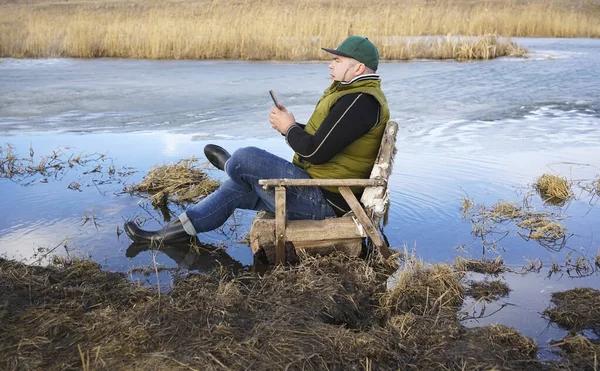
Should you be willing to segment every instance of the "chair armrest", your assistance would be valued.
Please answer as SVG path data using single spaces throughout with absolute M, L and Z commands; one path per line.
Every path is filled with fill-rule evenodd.
M 282 179 L 265 179 L 259 180 L 259 184 L 263 186 L 264 190 L 270 187 L 284 186 L 314 186 L 341 187 L 339 186 L 358 187 L 386 186 L 387 182 L 385 179 L 288 179 L 284 178 Z

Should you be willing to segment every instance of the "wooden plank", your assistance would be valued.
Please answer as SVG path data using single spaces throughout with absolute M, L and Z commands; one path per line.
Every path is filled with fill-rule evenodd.
M 361 255 L 362 249 L 362 238 L 360 239 L 347 239 L 323 241 L 312 241 L 294 242 L 293 245 L 289 242 L 286 243 L 286 261 L 298 261 L 298 256 L 302 256 L 305 254 L 309 256 L 325 256 L 334 252 L 338 252 L 348 256 L 356 257 Z M 264 243 L 261 248 L 269 264 L 274 264 L 276 260 L 276 249 L 274 243 Z M 288 249 L 294 246 L 294 250 Z
M 322 256 L 328 255 L 334 252 L 340 252 L 347 256 L 359 256 L 362 251 L 362 238 L 344 239 L 320 241 L 303 241 L 293 242 L 294 245 L 299 254 L 301 251 L 311 256 L 321 255 Z
M 368 236 L 360 224 L 351 216 L 321 220 L 290 220 L 286 221 L 285 239 L 288 241 L 299 242 L 306 241 L 348 239 L 363 238 Z M 264 213 L 263 216 L 257 216 L 252 225 L 250 232 L 251 241 L 256 241 L 263 244 L 269 242 L 274 244 L 276 239 L 274 231 L 276 227 L 274 218 L 265 219 Z M 252 245 L 253 252 L 256 252 L 258 248 Z
M 385 179 L 289 179 L 283 178 L 285 179 L 265 179 L 259 180 L 259 184 L 264 186 L 262 187 L 266 189 L 270 187 L 285 186 L 328 186 L 330 187 L 345 186 L 368 187 L 377 186 L 385 187 L 387 183 Z
M 366 188 L 361 198 L 361 202 L 364 206 L 366 213 L 371 219 L 375 225 L 378 225 L 380 220 L 386 213 L 390 205 L 389 190 L 387 183 L 392 172 L 394 156 L 396 151 L 395 146 L 398 129 L 398 124 L 390 120 L 387 124 L 378 155 L 369 179 L 383 179 L 387 181 L 385 186 L 378 185 Z
M 352 210 L 359 221 L 363 226 L 365 228 L 366 232 L 373 242 L 379 249 L 382 256 L 386 259 L 391 255 L 389 251 L 388 247 L 379 234 L 377 230 L 354 195 L 349 187 L 339 187 L 340 192 Z
M 279 186 L 275 188 L 275 202 L 276 240 L 276 264 L 283 264 L 285 261 L 285 251 L 286 207 L 286 191 L 285 187 Z

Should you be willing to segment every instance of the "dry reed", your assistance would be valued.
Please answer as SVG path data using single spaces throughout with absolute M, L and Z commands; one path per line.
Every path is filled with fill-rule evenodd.
M 208 170 L 208 164 L 201 166 L 197 158 L 193 158 L 179 160 L 177 163 L 158 166 L 155 165 L 148 173 L 142 182 L 131 186 L 127 188 L 127 192 L 137 194 L 149 194 L 152 205 L 166 205 L 167 201 L 178 203 L 195 202 L 216 190 L 220 186 L 218 182 L 208 178 L 205 170 Z
M 566 178 L 551 174 L 542 174 L 536 181 L 534 186 L 542 198 L 544 202 L 554 205 L 562 206 L 570 199 L 573 197 L 573 193 L 571 189 L 571 183 Z
M 356 1 L 337 3 L 309 0 L 299 2 L 212 1 L 173 2 L 80 2 L 20 4 L 0 4 L 0 52 L 0 56 L 25 57 L 99 57 L 173 59 L 311 60 L 329 59 L 319 47 L 333 47 L 350 34 L 366 35 L 377 44 L 383 60 L 398 60 L 416 58 L 432 58 L 483 59 L 512 54 L 522 55 L 525 51 L 507 39 L 500 39 L 496 36 L 567 37 L 600 37 L 600 26 L 597 21 L 600 8 L 592 2 L 583 1 L 569 6 L 557 1 L 525 3 L 510 0 L 486 3 L 439 1 L 377 1 L 368 5 L 378 11 L 364 11 L 364 3 Z

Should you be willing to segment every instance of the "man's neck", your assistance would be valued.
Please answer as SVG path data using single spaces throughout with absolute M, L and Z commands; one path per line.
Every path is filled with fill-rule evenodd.
M 345 82 L 344 81 L 340 82 L 341 84 L 346 85 L 351 84 L 357 81 L 367 79 L 379 79 L 379 75 L 375 73 L 371 73 L 369 74 L 365 74 L 359 75 L 355 77 L 349 81 Z

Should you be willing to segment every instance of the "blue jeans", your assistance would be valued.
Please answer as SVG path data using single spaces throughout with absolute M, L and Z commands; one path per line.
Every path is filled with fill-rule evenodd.
M 225 170 L 229 177 L 217 190 L 196 204 L 190 207 L 183 213 L 179 217 L 186 231 L 191 235 L 212 230 L 222 226 L 236 209 L 247 209 L 251 210 L 275 212 L 275 188 L 264 189 L 257 181 L 263 179 L 291 178 L 298 179 L 310 179 L 309 175 L 303 170 L 288 161 L 256 147 L 247 147 L 236 150 L 225 165 Z M 319 187 L 286 187 L 286 215 L 289 220 L 307 219 L 320 220 L 336 216 L 333 210 L 326 200 Z

